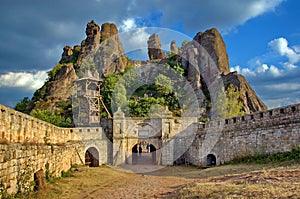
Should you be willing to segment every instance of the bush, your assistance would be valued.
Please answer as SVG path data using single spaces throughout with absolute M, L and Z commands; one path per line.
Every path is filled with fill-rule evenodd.
M 232 161 L 228 162 L 228 164 L 248 163 L 257 163 L 261 164 L 268 163 L 274 163 L 279 162 L 297 160 L 295 161 L 300 161 L 300 146 L 293 148 L 291 151 L 281 152 L 273 154 L 269 154 L 264 152 L 254 154 L 254 155 L 243 156 L 234 158 Z

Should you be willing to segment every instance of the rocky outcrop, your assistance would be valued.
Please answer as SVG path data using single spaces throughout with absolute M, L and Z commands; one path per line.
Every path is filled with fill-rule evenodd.
M 81 42 L 81 49 L 79 53 L 77 61 L 77 65 L 80 65 L 82 62 L 82 60 L 92 53 L 95 50 L 99 47 L 100 43 L 101 34 L 99 31 L 100 29 L 98 24 L 96 24 L 93 20 L 87 24 L 85 34 L 86 32 L 86 39 Z
M 202 93 L 204 93 L 206 98 L 211 100 L 217 97 L 216 93 L 220 92 L 224 82 L 225 88 L 226 88 L 231 84 L 235 85 L 243 94 L 244 113 L 249 113 L 268 109 L 263 102 L 258 98 L 253 90 L 247 82 L 244 77 L 235 73 L 230 73 L 228 57 L 226 50 L 226 46 L 221 36 L 217 30 L 213 28 L 204 32 L 199 32 L 190 43 L 186 44 L 181 54 L 182 64 L 187 73 L 187 77 L 195 91 L 200 103 L 201 103 L 204 97 Z
M 60 61 L 60 63 L 67 63 L 72 61 L 73 49 L 71 46 L 65 46 L 63 49 L 62 57 Z
M 109 75 L 110 74 L 118 74 L 124 72 L 125 68 L 127 67 L 128 61 L 124 54 L 124 50 L 118 35 L 118 30 L 115 24 L 106 23 L 101 25 L 101 43 L 99 47 L 95 53 L 94 61 L 99 74 L 101 74 L 105 77 Z
M 83 77 L 86 70 L 90 70 L 94 75 L 99 73 L 98 77 L 105 76 L 112 74 L 117 74 L 124 71 L 128 64 L 128 60 L 124 55 L 124 51 L 120 40 L 118 36 L 118 31 L 116 25 L 108 23 L 102 24 L 101 29 L 93 20 L 87 24 L 85 34 L 86 32 L 86 39 L 81 42 L 81 46 L 66 46 L 64 47 L 61 59 L 58 65 L 54 67 L 50 73 L 52 77 L 44 84 L 42 88 L 38 90 L 32 100 L 34 105 L 32 108 L 46 109 L 51 111 L 55 111 L 60 101 L 68 101 L 72 98 L 74 82 L 79 78 Z
M 93 78 L 104 78 L 111 74 L 118 74 L 123 72 L 129 66 L 138 67 L 147 62 L 135 61 L 129 60 L 125 57 L 122 45 L 118 35 L 118 30 L 115 24 L 107 23 L 101 25 L 101 27 L 91 20 L 86 27 L 86 38 L 82 41 L 80 46 L 68 46 L 64 47 L 61 59 L 58 65 L 53 68 L 49 73 L 49 78 L 42 88 L 36 91 L 32 100 L 33 108 L 46 109 L 54 112 L 59 109 L 59 103 L 62 101 L 70 101 L 72 97 L 74 82 L 79 78 L 83 78 L 87 71 L 92 74 Z M 194 40 L 186 44 L 180 51 L 176 45 L 176 41 L 172 41 L 170 45 L 170 49 L 173 55 L 167 57 L 163 51 L 157 34 L 150 35 L 148 42 L 148 54 L 151 62 L 159 63 L 159 65 L 163 65 L 173 63 L 181 63 L 185 70 L 184 74 L 192 86 L 195 93 L 199 100 L 200 105 L 203 101 L 204 96 L 207 103 L 207 100 L 212 100 L 212 93 L 217 93 L 218 85 L 224 84 L 226 88 L 231 84 L 235 85 L 243 94 L 244 111 L 247 113 L 259 111 L 267 109 L 263 102 L 258 98 L 253 90 L 243 76 L 229 72 L 228 56 L 226 50 L 226 46 L 219 32 L 215 29 L 211 29 L 204 32 L 199 32 L 194 38 Z
M 165 56 L 165 54 L 161 48 L 161 44 L 160 42 L 157 34 L 152 34 L 149 38 L 147 42 L 148 44 L 148 55 L 150 60 L 161 59 L 163 59 Z
M 213 28 L 208 30 L 204 32 L 200 32 L 192 39 L 205 49 L 217 66 L 219 70 L 219 73 L 229 74 L 230 70 L 228 58 L 228 55 L 226 51 L 226 45 L 217 29 Z
M 226 88 L 231 84 L 232 84 L 239 89 L 238 90 L 242 92 L 242 100 L 245 113 L 251 113 L 259 111 L 267 110 L 267 107 L 259 98 L 246 80 L 245 77 L 235 72 L 233 72 L 226 75 L 222 75 L 222 79 L 225 87 Z
M 114 37 L 118 35 L 118 30 L 115 24 L 109 23 L 105 23 L 101 25 L 101 41 L 103 41 L 107 39 L 108 38 Z
M 36 108 L 44 110 L 48 110 L 54 112 L 56 111 L 58 104 L 62 101 L 70 101 L 73 93 L 73 86 L 74 82 L 78 79 L 74 68 L 72 63 L 67 63 L 69 64 L 63 64 L 57 72 L 53 80 L 47 81 L 43 86 L 43 87 L 38 90 L 32 100 L 35 102 L 35 106 L 33 108 L 37 109 Z
M 176 44 L 176 42 L 177 41 L 173 40 L 170 45 L 170 49 L 171 53 L 176 54 L 180 53 L 179 52 L 179 49 Z
M 81 45 L 81 49 L 76 65 L 77 68 L 79 68 L 78 72 L 79 78 L 84 74 L 85 70 L 89 70 L 92 68 L 97 71 L 102 76 L 106 76 L 110 74 L 116 74 L 120 73 L 124 71 L 127 65 L 127 59 L 124 55 L 124 50 L 118 35 L 118 30 L 115 24 L 107 23 L 101 25 L 101 32 L 98 25 L 93 21 L 92 21 L 87 24 L 86 31 L 87 38 L 83 41 Z

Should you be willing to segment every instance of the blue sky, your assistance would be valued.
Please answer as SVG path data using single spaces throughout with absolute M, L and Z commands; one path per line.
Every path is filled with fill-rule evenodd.
M 215 0 L 208 1 L 204 0 L 166 0 L 162 1 L 156 0 L 91 0 L 87 1 L 61 0 L 46 1 L 34 0 L 2 0 L 0 10 L 0 103 L 12 107 L 25 96 L 31 97 L 34 91 L 41 86 L 47 77 L 47 73 L 60 59 L 63 47 L 67 45 L 79 45 L 85 37 L 85 29 L 86 23 L 93 19 L 100 25 L 105 22 L 113 22 L 118 26 L 125 53 L 135 49 L 142 49 L 139 56 L 145 56 L 146 42 L 151 32 L 157 32 L 164 47 L 168 49 L 169 41 L 176 39 L 179 47 L 182 40 L 193 38 L 197 33 L 212 27 L 218 28 L 226 43 L 230 62 L 231 70 L 235 70 L 244 75 L 252 87 L 263 101 L 271 108 L 300 102 L 300 28 L 298 20 L 300 16 L 300 1 L 294 0 L 229 0 L 225 1 Z

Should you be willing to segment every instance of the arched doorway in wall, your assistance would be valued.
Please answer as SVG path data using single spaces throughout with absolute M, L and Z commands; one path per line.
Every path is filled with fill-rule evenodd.
M 144 142 L 142 142 L 135 144 L 132 148 L 132 164 L 147 165 L 155 165 L 157 164 L 156 159 L 156 148 L 153 144 Z
M 215 166 L 216 164 L 216 156 L 212 154 L 208 154 L 207 157 L 207 161 L 206 165 L 209 166 Z
M 95 147 L 91 147 L 87 149 L 85 153 L 85 165 L 87 166 L 94 167 L 98 167 L 99 165 L 99 152 Z

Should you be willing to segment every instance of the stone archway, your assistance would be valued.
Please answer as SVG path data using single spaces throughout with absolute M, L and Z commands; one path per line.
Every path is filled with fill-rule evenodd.
M 98 152 L 97 148 L 93 147 L 89 147 L 86 151 L 85 154 L 85 165 L 87 166 L 94 167 L 98 167 L 99 165 L 99 150 Z
M 209 166 L 215 166 L 216 164 L 216 156 L 213 154 L 208 154 L 207 157 L 206 165 Z
M 156 157 L 156 148 L 153 144 L 149 143 L 143 143 L 142 142 L 135 144 L 132 148 L 132 164 L 147 165 L 155 165 L 157 164 Z

